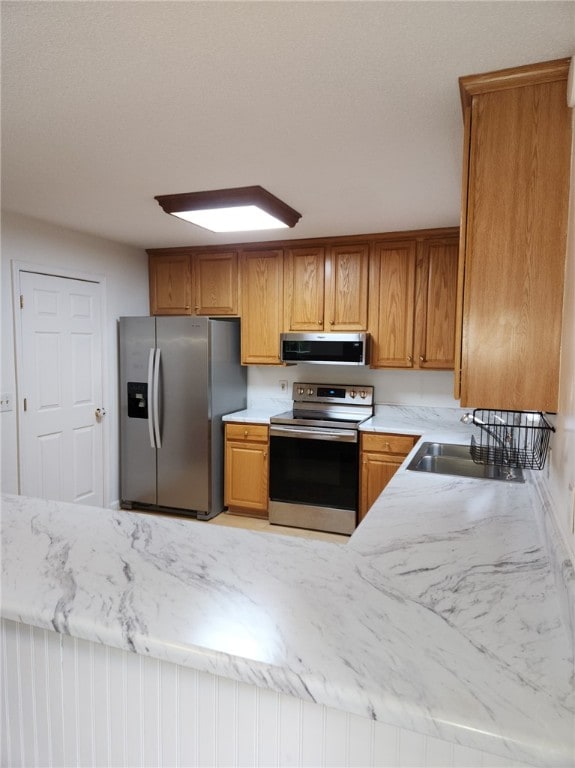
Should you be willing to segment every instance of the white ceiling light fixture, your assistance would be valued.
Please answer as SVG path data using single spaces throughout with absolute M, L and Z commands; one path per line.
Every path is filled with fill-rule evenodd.
M 302 215 L 260 186 L 246 187 L 159 196 L 154 197 L 165 212 L 214 232 L 250 231 L 292 227 L 299 221 Z

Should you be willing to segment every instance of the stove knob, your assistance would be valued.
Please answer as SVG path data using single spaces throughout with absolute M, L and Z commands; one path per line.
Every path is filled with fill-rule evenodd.
M 361 390 L 360 393 L 360 397 L 364 399 L 366 398 L 366 394 L 367 394 L 365 390 Z
M 302 387 L 298 387 L 297 392 L 298 395 L 303 395 L 304 393 L 304 388 Z
M 314 390 L 312 388 L 308 388 L 307 390 L 307 394 L 308 396 L 312 396 L 314 394 Z
M 357 394 L 355 390 L 351 390 L 349 393 L 349 396 L 353 399 L 355 398 Z

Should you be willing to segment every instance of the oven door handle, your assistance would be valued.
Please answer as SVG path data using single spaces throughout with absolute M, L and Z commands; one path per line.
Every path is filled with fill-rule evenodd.
M 357 432 L 353 430 L 337 429 L 328 429 L 319 427 L 315 428 L 294 427 L 275 425 L 271 425 L 270 430 L 270 436 L 286 437 L 290 438 L 309 439 L 343 442 L 357 442 Z

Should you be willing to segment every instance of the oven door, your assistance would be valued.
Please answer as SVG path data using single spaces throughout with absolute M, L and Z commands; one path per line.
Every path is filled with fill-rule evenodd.
M 270 500 L 269 515 L 270 523 L 340 533 L 351 534 L 356 526 L 358 499 L 359 458 L 358 453 L 358 434 L 356 430 L 285 426 L 272 424 L 270 428 Z

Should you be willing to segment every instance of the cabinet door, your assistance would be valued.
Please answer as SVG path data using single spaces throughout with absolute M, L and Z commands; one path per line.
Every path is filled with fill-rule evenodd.
M 325 272 L 326 284 L 326 308 L 324 320 L 324 329 L 331 331 L 366 331 L 368 322 L 368 286 L 369 246 L 366 242 L 354 245 L 331 246 Z
M 241 282 L 241 305 L 242 327 L 241 343 L 243 364 L 280 364 L 279 338 L 283 323 L 283 249 L 262 251 L 242 251 L 240 262 Z
M 466 219 L 461 364 L 461 405 L 499 409 L 557 411 L 564 266 L 565 259 L 571 137 L 571 115 L 566 103 L 566 65 L 560 80 L 513 87 L 508 70 L 505 74 L 506 89 L 471 95 Z M 472 84 L 472 78 L 462 78 L 463 94 Z M 537 65 L 533 65 L 530 75 L 532 83 L 537 76 Z M 549 80 L 547 68 L 542 68 L 540 79 Z
M 370 433 L 366 432 L 361 434 L 360 502 L 359 521 L 363 519 L 375 501 L 384 489 L 420 437 L 415 436 L 381 433 Z
M 318 331 L 324 329 L 324 311 L 325 249 L 321 247 L 288 248 L 285 253 L 284 290 L 286 313 L 285 328 L 290 331 Z
M 219 253 L 202 253 L 194 254 L 193 261 L 194 310 L 196 315 L 218 316 L 238 314 L 238 269 L 237 262 L 238 258 L 236 250 Z
M 454 368 L 455 324 L 458 259 L 458 239 L 424 241 L 420 246 L 420 253 L 418 257 L 416 281 L 416 315 L 415 322 L 416 336 L 415 347 L 416 367 L 430 369 L 450 369 Z
M 372 336 L 371 367 L 382 367 L 409 368 L 413 367 L 413 343 L 415 287 L 416 240 L 392 243 L 376 243 L 370 266 L 370 331 Z
M 371 507 L 393 476 L 403 461 L 403 458 L 390 456 L 385 454 L 373 453 L 362 453 L 361 478 L 361 498 L 359 514 L 359 521 L 363 519 Z
M 269 476 L 268 455 L 268 426 L 248 424 L 226 424 L 225 472 L 225 503 L 230 511 L 266 517 L 268 508 L 268 480 Z
M 191 302 L 191 279 L 190 258 L 188 254 L 172 255 L 149 255 L 150 313 L 154 315 L 188 315 L 192 313 Z

